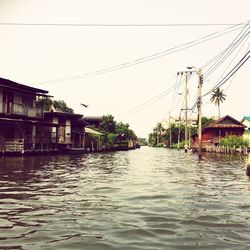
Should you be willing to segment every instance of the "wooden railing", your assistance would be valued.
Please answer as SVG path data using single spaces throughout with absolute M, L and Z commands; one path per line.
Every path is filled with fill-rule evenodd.
M 19 139 L 17 140 L 6 140 L 5 143 L 4 148 L 4 152 L 19 152 L 23 153 L 24 151 L 24 139 Z

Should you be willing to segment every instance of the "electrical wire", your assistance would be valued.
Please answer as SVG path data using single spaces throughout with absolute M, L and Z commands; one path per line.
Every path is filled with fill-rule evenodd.
M 118 116 L 124 116 L 133 114 L 138 112 L 155 103 L 159 101 L 167 95 L 169 94 L 177 88 L 180 86 L 178 84 L 177 86 L 173 86 L 166 90 L 162 92 L 156 96 L 144 102 L 144 103 L 137 106 L 131 109 L 124 113 L 117 115 Z M 180 85 L 182 84 L 181 82 Z
M 240 28 L 238 24 L 233 26 L 232 26 L 216 32 L 210 33 L 210 34 L 197 39 L 171 48 L 166 50 L 143 57 L 127 62 L 118 65 L 105 68 L 95 71 L 87 73 L 69 76 L 69 77 L 58 78 L 58 79 L 44 81 L 39 83 L 40 84 L 46 84 L 60 82 L 70 81 L 79 79 L 84 78 L 96 76 L 107 73 L 119 70 L 133 66 L 139 64 L 150 61 L 169 55 L 195 46 L 205 42 L 216 38 L 234 31 Z
M 2 26 L 49 26 L 70 27 L 174 27 L 203 26 L 224 26 L 241 25 L 241 23 L 39 23 L 19 22 L 0 22 L 1 27 Z
M 230 71 L 226 76 L 211 89 L 205 94 L 204 93 L 203 97 L 209 94 L 215 90 L 215 89 L 220 87 L 226 83 L 242 66 L 246 63 L 250 56 L 250 49 L 241 59 Z
M 240 38 L 239 37 L 242 32 L 243 32 L 246 27 L 246 24 L 244 27 L 234 40 L 233 40 L 229 46 L 215 57 L 208 62 L 204 67 L 200 67 L 204 69 L 207 65 L 208 67 L 211 62 L 215 61 L 215 64 L 214 64 L 208 68 L 210 69 L 215 65 L 223 54 L 231 48 L 234 47 L 234 51 L 240 44 L 238 41 L 244 42 L 239 50 L 232 60 L 231 61 L 226 68 L 226 69 L 223 74 L 225 73 L 225 72 L 235 59 L 244 46 L 247 41 L 249 37 L 246 36 L 246 32 L 248 32 L 247 35 L 249 35 L 249 29 L 246 30 Z M 197 97 L 191 109 L 192 114 L 194 111 L 195 113 L 196 104 L 197 106 L 198 97 Z M 243 40 L 247 37 L 247 39 L 245 41 Z M 250 22 L 246 23 L 249 24 L 249 23 Z M 236 39 L 239 38 L 238 40 Z M 212 73 L 211 71 L 210 74 Z M 230 83 L 231 84 L 232 80 Z M 236 40 L 237 42 L 235 42 Z
M 179 91 L 179 87 L 175 89 L 177 91 L 174 91 L 171 102 L 170 108 L 170 112 L 172 112 L 174 104 L 175 104 L 175 101 Z M 179 76 L 177 73 L 176 82 L 175 86 L 180 86 L 180 83 L 182 79 L 182 75 L 180 73 L 180 77 L 177 76 Z M 179 77 L 179 81 L 178 83 L 178 79 Z
M 235 73 L 231 80 L 227 87 L 226 87 L 224 92 L 226 93 L 228 90 L 228 89 L 232 83 L 236 75 Z M 245 53 L 249 50 L 250 46 L 250 43 L 249 43 Z M 243 47 L 243 46 L 242 45 L 242 47 Z
M 249 27 L 247 27 L 248 22 L 243 28 L 237 36 L 230 44 L 227 48 L 217 60 L 207 71 L 204 75 L 205 79 L 206 78 L 214 72 L 218 67 L 219 66 L 233 53 L 240 43 L 244 41 L 245 37 L 246 39 L 248 35 L 249 37 Z M 244 29 L 247 28 L 246 30 Z M 240 34 L 243 33 L 242 35 Z
M 201 97 L 203 98 L 214 91 L 215 89 L 220 87 L 226 83 L 229 79 L 235 75 L 238 71 L 247 61 L 250 57 L 250 49 L 240 60 L 228 73 L 224 78 L 220 81 L 212 88 Z M 190 114 L 194 113 L 194 111 L 197 105 L 198 101 L 198 97 L 197 97 L 191 109 L 192 113 Z

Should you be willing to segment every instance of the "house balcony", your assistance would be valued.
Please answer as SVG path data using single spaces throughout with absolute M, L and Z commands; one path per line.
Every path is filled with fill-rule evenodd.
M 34 107 L 30 107 L 26 105 L 15 103 L 8 103 L 0 102 L 0 113 L 6 114 L 9 115 L 16 115 L 29 117 L 34 118 L 42 118 L 43 116 L 43 109 L 41 108 Z

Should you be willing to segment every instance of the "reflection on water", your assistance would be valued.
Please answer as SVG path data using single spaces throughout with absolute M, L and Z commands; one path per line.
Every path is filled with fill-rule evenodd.
M 250 178 L 245 176 L 245 169 L 246 159 L 232 156 L 206 155 L 199 161 L 196 155 L 190 153 L 186 154 L 181 151 L 144 147 L 139 150 L 98 154 L 24 157 L 16 158 L 0 158 L 0 249 L 102 249 L 126 249 L 130 250 L 147 249 L 250 249 Z

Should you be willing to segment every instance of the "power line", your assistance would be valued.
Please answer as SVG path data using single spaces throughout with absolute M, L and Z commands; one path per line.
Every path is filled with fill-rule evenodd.
M 175 103 L 176 99 L 177 96 L 179 91 L 178 92 L 179 88 L 179 86 L 177 89 L 175 88 L 176 92 L 175 90 L 172 97 L 172 99 L 170 107 L 170 112 L 171 112 Z M 177 87 L 177 85 L 180 86 L 181 78 L 182 78 L 182 74 L 181 73 L 179 78 L 179 74 L 177 74 L 176 81 L 175 87 L 176 85 Z M 178 81 L 179 79 L 179 83 Z
M 210 34 L 195 40 L 176 46 L 166 50 L 143 57 L 127 62 L 118 65 L 105 68 L 95 71 L 87 73 L 69 76 L 70 77 L 66 77 L 40 82 L 40 84 L 46 84 L 59 82 L 76 80 L 78 79 L 96 76 L 99 75 L 115 71 L 130 67 L 135 65 L 150 61 L 169 55 L 189 48 L 205 42 L 218 37 L 234 31 L 240 28 L 238 25 L 235 25 L 230 27 Z
M 225 77 L 212 88 L 201 97 L 204 97 L 211 93 L 211 92 L 217 88 L 218 88 L 225 84 L 230 78 L 234 76 L 241 67 L 247 62 L 250 57 L 250 49 L 240 60 L 228 73 Z M 194 111 L 196 107 L 198 100 L 198 98 L 197 97 L 191 109 L 192 111 L 191 115 Z
M 208 65 L 214 61 L 216 62 L 211 66 L 209 68 L 207 72 L 206 70 L 206 75 L 210 75 L 215 71 L 216 67 L 220 66 L 227 58 L 228 56 L 232 54 L 233 50 L 234 52 L 238 46 L 244 41 L 239 50 L 231 61 L 225 69 L 223 74 L 225 74 L 225 72 L 235 59 L 244 46 L 247 41 L 249 37 L 249 27 L 241 36 L 241 34 L 244 30 L 246 28 L 246 24 L 243 29 L 241 31 L 237 36 L 226 49 L 221 52 L 215 57 L 208 62 L 205 66 L 200 68 L 204 68 L 208 66 L 210 66 Z M 197 96 L 196 98 L 193 105 L 191 109 L 193 114 L 197 104 Z M 226 54 L 228 50 L 230 53 L 225 57 L 225 52 Z M 215 68 L 212 70 L 211 72 L 211 68 Z M 230 83 L 229 86 L 232 82 L 232 79 Z M 246 38 L 247 38 L 245 41 L 243 40 Z M 247 52 L 249 47 L 248 45 Z M 248 21 L 247 25 L 249 23 Z M 232 75 L 235 76 L 235 75 L 236 74 Z M 247 31 L 247 35 L 246 33 Z M 239 37 L 240 35 L 240 39 Z
M 250 23 L 248 22 L 240 32 L 237 36 L 230 44 L 227 48 L 222 54 L 216 61 L 208 70 L 205 75 L 205 77 L 207 77 L 218 68 L 221 64 L 222 63 L 233 53 L 238 46 L 239 44 L 243 42 L 245 38 L 249 36 L 249 27 L 246 25 Z M 247 28 L 245 31 L 246 26 Z
M 174 85 L 152 98 L 151 98 L 143 103 L 131 109 L 126 112 L 119 115 L 117 116 L 131 115 L 132 113 L 136 113 L 155 103 L 156 102 L 157 102 L 176 89 L 180 87 L 179 86 L 183 83 L 179 83 L 179 84 L 174 86 Z
M 210 26 L 224 26 L 241 25 L 241 23 L 39 23 L 19 22 L 0 22 L 1 27 L 2 26 L 49 26 L 70 27 L 181 27 Z
M 225 94 L 232 83 L 236 75 L 235 73 L 231 80 L 227 87 L 226 86 L 225 92 Z M 246 52 L 249 50 L 250 44 L 250 42 L 247 47 Z M 245 43 L 244 43 L 240 50 L 242 49 Z M 246 41 L 247 41 L 247 40 L 246 39 Z M 239 52 L 240 52 L 240 51 L 239 50 Z
M 223 85 L 238 71 L 247 61 L 250 57 L 250 49 L 241 59 L 230 71 L 223 79 L 219 82 L 210 90 L 205 94 L 204 93 L 203 97 L 207 95 L 217 88 L 221 87 Z

